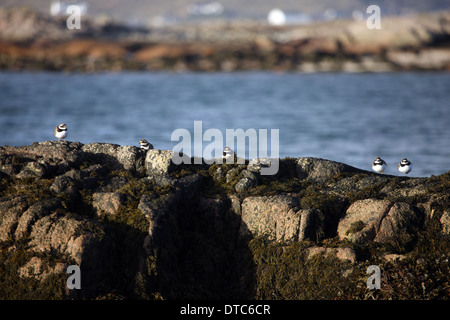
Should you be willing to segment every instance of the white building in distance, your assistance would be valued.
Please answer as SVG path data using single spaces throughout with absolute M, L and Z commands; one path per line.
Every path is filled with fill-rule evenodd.
M 268 21 L 270 25 L 278 26 L 285 25 L 286 23 L 286 16 L 284 12 L 280 9 L 276 8 L 270 11 L 268 15 Z
M 309 24 L 312 20 L 310 16 L 305 14 L 294 12 L 293 13 L 289 12 L 285 12 L 278 8 L 274 8 L 268 13 L 267 19 L 269 24 L 275 26 L 281 26 L 291 24 Z

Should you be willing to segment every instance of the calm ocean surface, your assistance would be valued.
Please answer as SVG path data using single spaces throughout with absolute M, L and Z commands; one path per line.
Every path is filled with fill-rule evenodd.
M 54 140 L 53 128 L 64 121 L 69 129 L 68 141 L 103 142 L 138 146 L 140 138 L 145 138 L 159 149 L 172 149 L 178 142 L 171 141 L 171 134 L 175 129 L 184 128 L 193 133 L 194 121 L 203 121 L 203 132 L 210 128 L 218 128 L 225 135 L 225 129 L 279 129 L 279 149 L 281 158 L 311 156 L 333 160 L 369 170 L 375 156 L 381 156 L 388 163 L 387 174 L 401 175 L 397 170 L 397 163 L 405 156 L 414 164 L 410 176 L 427 176 L 441 174 L 450 170 L 450 73 L 399 73 L 363 74 L 332 73 L 312 74 L 256 72 L 228 73 L 102 73 L 92 74 L 72 73 L 24 72 L 12 73 L 0 73 L 0 145 L 28 145 L 36 141 Z M 204 148 L 211 142 L 203 142 Z

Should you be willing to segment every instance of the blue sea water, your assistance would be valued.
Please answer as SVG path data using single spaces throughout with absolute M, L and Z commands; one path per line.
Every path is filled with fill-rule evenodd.
M 378 73 L 374 74 L 324 73 L 313 74 L 257 72 L 217 73 L 157 73 L 143 72 L 97 73 L 3 72 L 0 76 L 0 145 L 28 145 L 36 141 L 54 140 L 53 128 L 63 122 L 68 125 L 69 133 L 67 140 L 85 143 L 104 142 L 138 146 L 140 138 L 145 138 L 159 149 L 172 149 L 178 142 L 170 140 L 174 129 L 184 128 L 193 133 L 194 121 L 202 121 L 203 131 L 212 128 L 219 129 L 225 137 L 226 129 L 270 129 L 279 129 L 279 154 L 281 158 L 311 156 L 342 162 L 363 169 L 370 170 L 371 163 L 376 156 L 380 156 L 388 163 L 387 174 L 403 175 L 397 171 L 397 163 L 405 156 L 414 164 L 411 176 L 427 176 L 441 174 L 450 170 L 450 73 L 433 72 Z M 204 148 L 211 142 L 203 142 Z

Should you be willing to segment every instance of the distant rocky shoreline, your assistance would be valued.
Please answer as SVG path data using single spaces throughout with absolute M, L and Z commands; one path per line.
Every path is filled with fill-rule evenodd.
M 130 70 L 155 71 L 168 70 L 177 72 L 190 71 L 229 71 L 258 70 L 312 72 L 382 72 L 412 70 L 450 70 L 450 12 L 442 12 L 406 17 L 383 17 L 381 30 L 369 30 L 364 21 L 337 21 L 301 26 L 272 27 L 259 24 L 225 24 L 174 26 L 163 28 L 132 28 L 111 23 L 99 24 L 85 18 L 81 30 L 68 30 L 63 19 L 55 19 L 40 15 L 28 9 L 0 9 L 0 19 L 2 23 L 0 30 L 0 70 L 40 70 L 89 72 Z
M 146 151 L 133 146 L 121 146 L 113 144 L 47 141 L 20 147 L 0 146 L 0 268 L 0 299 L 184 299 L 448 299 L 450 234 L 450 172 L 428 178 L 411 178 L 377 174 L 332 161 L 316 158 L 281 158 L 279 172 L 273 176 L 262 176 L 256 162 L 241 164 L 220 164 L 174 165 L 171 160 L 172 151 L 155 149 Z M 378 265 L 382 271 L 381 289 L 373 291 L 366 288 L 367 265 Z M 68 289 L 66 269 L 70 265 L 80 266 L 82 275 L 81 289 Z

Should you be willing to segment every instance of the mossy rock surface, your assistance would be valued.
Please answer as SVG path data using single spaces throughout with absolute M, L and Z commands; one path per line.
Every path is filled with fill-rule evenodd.
M 83 144 L 75 142 L 44 142 L 22 147 L 0 147 L 0 254 L 3 263 L 0 267 L 0 298 L 47 299 L 137 298 L 142 299 L 237 299 L 448 299 L 449 278 L 448 259 L 450 247 L 448 231 L 450 173 L 424 178 L 415 178 L 380 175 L 324 159 L 310 158 L 286 158 L 279 161 L 279 170 L 275 175 L 264 176 L 247 160 L 240 164 L 170 164 L 169 153 L 154 151 L 152 156 L 134 147 L 105 144 Z M 85 288 L 73 293 L 65 287 L 65 268 L 72 264 L 81 264 Z M 369 264 L 379 265 L 384 275 L 381 290 L 372 292 L 365 287 L 366 269 Z M 386 210 L 377 213 L 378 221 L 360 215 L 371 203 L 387 203 Z M 237 188 L 242 179 L 250 179 L 253 183 Z M 114 195 L 103 203 L 101 194 Z M 161 154 L 161 162 L 150 165 Z M 115 202 L 109 212 L 106 203 Z

